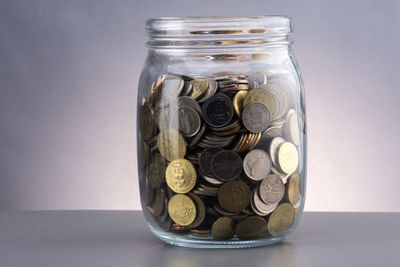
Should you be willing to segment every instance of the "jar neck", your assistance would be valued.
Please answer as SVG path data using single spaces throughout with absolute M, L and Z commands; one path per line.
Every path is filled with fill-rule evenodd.
M 156 50 L 161 52 L 180 53 L 194 52 L 199 53 L 227 53 L 242 52 L 250 50 L 263 50 L 274 47 L 286 47 L 292 43 L 289 37 L 291 30 L 291 22 L 287 17 L 277 16 L 266 16 L 262 17 L 215 17 L 167 18 L 151 19 L 146 22 L 146 28 L 149 39 L 146 45 L 152 50 Z

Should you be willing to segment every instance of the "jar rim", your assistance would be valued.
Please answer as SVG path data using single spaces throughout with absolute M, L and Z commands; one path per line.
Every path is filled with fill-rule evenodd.
M 146 20 L 146 27 L 147 33 L 151 36 L 180 36 L 195 35 L 199 36 L 204 35 L 236 35 L 259 34 L 267 35 L 276 34 L 289 34 L 292 30 L 291 21 L 289 17 L 280 15 L 269 15 L 267 16 L 232 17 L 227 16 L 185 17 L 164 17 L 154 18 Z

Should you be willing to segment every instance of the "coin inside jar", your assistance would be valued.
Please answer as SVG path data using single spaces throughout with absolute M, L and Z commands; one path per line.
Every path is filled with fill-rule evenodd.
M 255 133 L 259 133 L 262 132 L 266 130 L 270 124 L 271 120 L 271 114 L 269 110 L 264 104 L 260 103 L 251 103 L 247 105 L 243 111 L 242 115 L 243 121 L 244 126 L 251 132 Z
M 238 154 L 232 151 L 226 150 L 222 150 L 215 155 L 212 159 L 211 165 L 214 175 L 218 180 L 223 181 L 229 181 L 234 179 L 238 177 L 242 172 L 243 167 L 241 158 Z
M 165 161 L 162 157 L 160 153 L 155 153 L 150 164 L 149 165 L 146 171 L 146 177 L 151 188 L 156 189 L 160 187 L 161 185 L 165 180 Z
M 234 114 L 231 100 L 226 95 L 219 94 L 212 97 L 205 102 L 202 109 L 202 112 L 204 120 L 209 126 L 217 128 L 222 127 L 228 124 L 232 119 Z
M 191 81 L 190 82 L 192 86 L 192 92 L 190 96 L 191 98 L 196 99 L 200 98 L 201 97 L 206 93 L 209 86 L 208 81 L 207 79 L 195 79 Z
M 267 227 L 270 234 L 274 236 L 279 236 L 285 233 L 290 227 L 292 225 L 295 218 L 295 212 L 293 208 L 290 203 L 283 203 L 278 206 L 272 213 L 269 218 Z
M 233 180 L 235 181 L 230 181 L 223 184 L 218 191 L 218 201 L 222 208 L 226 211 L 236 213 L 234 212 L 239 212 L 246 208 L 250 204 L 251 192 L 248 186 L 243 182 L 239 180 Z
M 176 194 L 169 200 L 168 205 L 168 213 L 171 219 L 177 224 L 183 226 L 187 226 L 191 224 L 195 220 L 196 214 L 196 208 L 195 204 L 191 198 L 186 195 L 180 194 Z
M 246 90 L 241 90 L 236 93 L 233 99 L 233 106 L 236 113 L 239 118 L 241 117 L 241 115 L 243 108 L 243 102 L 245 98 L 248 93 L 248 91 Z
M 139 112 L 140 124 L 140 128 L 143 140 L 147 140 L 151 138 L 154 131 L 154 119 L 152 113 L 151 107 L 147 101 L 145 101 L 140 108 Z
M 299 157 L 298 152 L 296 148 L 292 143 L 288 142 L 285 142 L 280 145 L 278 149 L 278 153 L 277 157 L 280 168 L 284 173 L 288 174 L 292 173 L 297 169 L 299 162 Z
M 208 148 L 204 150 L 203 151 L 200 156 L 199 161 L 200 170 L 207 176 L 212 177 L 214 176 L 214 173 L 212 167 L 212 160 L 215 155 L 222 150 L 218 148 Z
M 258 181 L 263 179 L 267 177 L 271 170 L 271 160 L 269 156 L 264 150 L 259 149 L 255 149 L 251 151 L 245 156 L 243 163 L 244 167 L 244 170 L 247 176 L 252 179 Z
M 281 178 L 277 175 L 275 174 L 270 174 L 264 179 L 262 181 L 259 187 L 259 193 L 261 200 L 265 202 L 266 203 L 273 204 L 278 202 L 283 198 L 285 191 L 285 187 L 283 183 Z
M 200 129 L 201 125 L 201 121 L 200 116 L 196 111 L 194 108 L 189 107 L 185 106 L 182 106 L 172 110 L 172 116 L 171 114 L 172 119 L 177 120 L 177 123 L 173 124 L 176 125 L 181 133 L 186 137 L 191 137 L 195 135 Z
M 300 177 L 298 173 L 295 173 L 291 175 L 288 185 L 287 192 L 287 198 L 292 205 L 295 209 L 300 207 L 301 201 L 301 190 L 300 185 L 301 181 Z
M 188 160 L 184 159 L 177 159 L 172 161 L 171 161 L 166 170 L 166 181 L 169 187 L 172 190 L 177 193 L 186 193 L 193 189 L 194 185 L 195 187 L 197 177 L 195 168 Z
M 237 224 L 235 230 L 235 232 L 237 236 L 240 240 L 249 240 L 258 239 L 266 236 L 267 232 L 267 224 L 265 220 L 261 217 L 257 216 L 249 216 L 242 221 Z
M 235 233 L 234 234 L 233 225 L 233 221 L 231 218 L 227 217 L 219 217 L 213 224 L 211 229 L 211 233 L 214 239 L 220 241 L 229 240 L 233 238 Z
M 166 107 L 175 99 L 179 96 L 184 86 L 184 80 L 181 78 L 177 76 L 173 75 L 167 75 L 163 81 L 162 82 L 161 89 L 162 90 L 157 93 L 159 94 L 157 99 L 156 106 L 161 107 Z
M 171 128 L 167 128 L 159 132 L 157 139 L 157 145 L 160 152 L 163 156 L 165 158 L 169 161 L 179 158 L 183 158 L 186 153 L 186 143 L 184 139 L 177 129 Z

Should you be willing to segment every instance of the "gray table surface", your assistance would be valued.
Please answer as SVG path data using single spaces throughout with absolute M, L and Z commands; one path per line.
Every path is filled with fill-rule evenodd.
M 33 267 L 100 266 L 168 266 L 175 267 L 192 266 L 340 266 L 400 266 L 400 213 L 305 213 L 296 231 L 283 242 L 274 246 L 245 249 L 192 249 L 175 247 L 158 240 L 149 230 L 140 211 L 38 211 L 34 212 L 0 212 L 0 267 L 14 266 L 21 267 L 28 266 Z

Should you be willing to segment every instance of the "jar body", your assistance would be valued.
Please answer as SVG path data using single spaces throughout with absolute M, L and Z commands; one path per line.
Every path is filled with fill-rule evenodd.
M 290 45 L 261 46 L 227 51 L 211 50 L 193 50 L 177 51 L 173 49 L 149 49 L 139 82 L 137 122 L 138 172 L 142 209 L 151 231 L 162 240 L 178 246 L 223 248 L 260 246 L 279 242 L 295 229 L 304 208 L 306 172 L 306 122 L 303 84 Z

